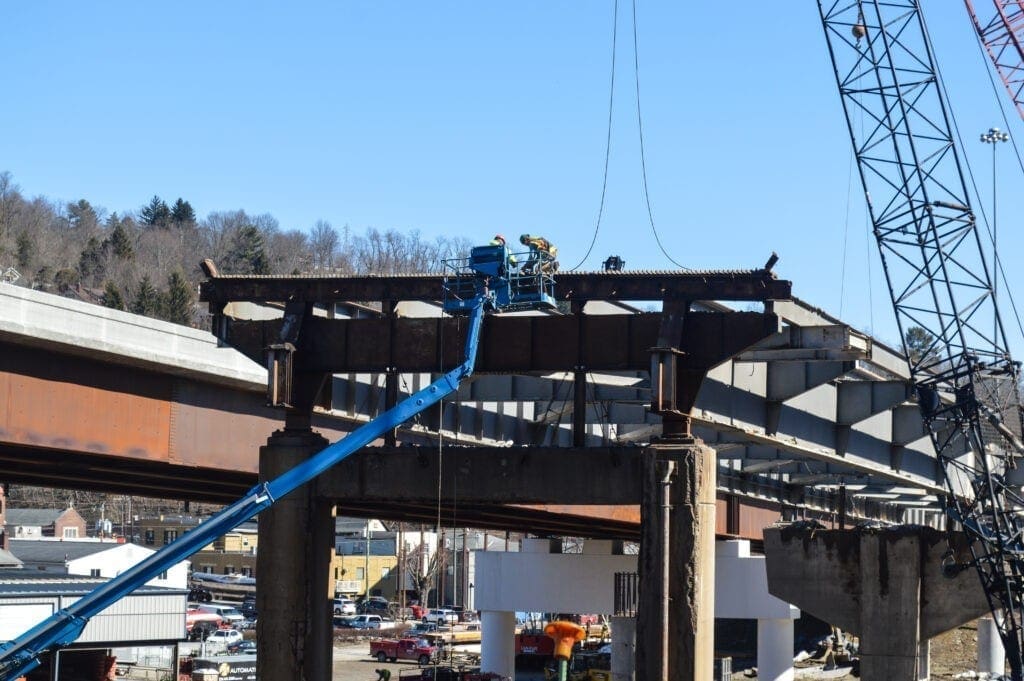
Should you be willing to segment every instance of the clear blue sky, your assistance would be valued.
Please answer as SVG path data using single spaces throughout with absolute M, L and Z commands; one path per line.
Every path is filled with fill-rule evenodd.
M 283 228 L 309 229 L 318 218 L 360 232 L 370 226 L 486 240 L 494 234 L 544 233 L 559 245 L 564 268 L 577 264 L 593 235 L 600 199 L 607 127 L 613 2 L 360 2 L 265 3 L 261 2 L 36 2 L 8 4 L 0 25 L 0 63 L 4 64 L 4 94 L 0 110 L 0 170 L 9 170 L 25 193 L 63 201 L 84 198 L 110 211 L 137 210 L 153 196 L 189 199 L 200 216 L 230 208 L 275 215 Z M 859 183 L 850 184 L 850 148 L 815 3 L 684 3 L 639 2 L 640 75 L 650 197 L 660 239 L 673 259 L 695 269 L 760 267 L 773 249 L 779 253 L 778 275 L 793 280 L 795 294 L 891 341 L 896 333 L 874 243 L 869 241 Z M 608 254 L 622 255 L 630 268 L 671 269 L 650 231 L 642 192 L 633 77 L 631 5 L 619 7 L 619 43 L 608 193 L 598 243 L 583 269 L 597 269 Z M 963 6 L 955 1 L 928 0 L 925 4 L 937 52 L 986 206 L 991 198 L 991 149 L 976 140 L 991 125 L 1005 127 Z M 1001 252 L 1020 254 L 1021 174 L 1008 144 L 1000 153 Z M 1024 140 L 1024 126 L 1014 118 L 1009 131 Z

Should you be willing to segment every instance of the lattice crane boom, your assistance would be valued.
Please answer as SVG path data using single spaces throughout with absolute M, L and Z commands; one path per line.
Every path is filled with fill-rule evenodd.
M 992 0 L 992 7 L 990 11 L 985 9 L 987 3 L 982 0 L 977 11 L 972 0 L 965 0 L 965 5 L 977 32 L 1007 91 L 1015 105 L 1020 116 L 1024 119 L 1024 5 L 1018 0 Z
M 1014 486 L 1015 460 L 1020 451 L 1021 419 L 1017 364 L 1011 358 L 969 197 L 927 31 L 916 0 L 818 0 L 820 14 L 901 337 L 912 329 L 927 341 L 914 353 L 908 353 L 919 406 L 944 475 L 947 513 L 970 537 L 974 564 L 997 621 L 1015 679 L 1023 679 L 1021 628 L 1024 584 L 1024 525 L 1019 482 Z

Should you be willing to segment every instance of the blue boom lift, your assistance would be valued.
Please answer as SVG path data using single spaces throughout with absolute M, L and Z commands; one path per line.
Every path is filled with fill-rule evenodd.
M 444 310 L 453 314 L 468 314 L 469 320 L 464 361 L 458 366 L 365 425 L 274 480 L 257 485 L 245 496 L 140 563 L 104 584 L 70 606 L 59 611 L 12 641 L 0 645 L 0 681 L 11 681 L 39 666 L 41 655 L 72 643 L 78 638 L 89 619 L 177 563 L 275 503 L 280 498 L 316 477 L 385 433 L 432 406 L 457 389 L 460 382 L 472 374 L 483 316 L 486 311 L 516 310 L 554 307 L 553 280 L 549 274 L 537 273 L 527 276 L 516 271 L 515 261 L 504 246 L 482 246 L 473 248 L 469 257 L 447 262 L 444 286 Z

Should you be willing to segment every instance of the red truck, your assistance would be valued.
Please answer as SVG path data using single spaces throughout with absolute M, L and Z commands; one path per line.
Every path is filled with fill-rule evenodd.
M 376 658 L 379 662 L 394 661 L 400 659 L 417 661 L 421 665 L 426 665 L 433 661 L 438 653 L 438 649 L 424 639 L 408 638 L 403 638 L 398 640 L 390 639 L 370 641 L 370 655 Z

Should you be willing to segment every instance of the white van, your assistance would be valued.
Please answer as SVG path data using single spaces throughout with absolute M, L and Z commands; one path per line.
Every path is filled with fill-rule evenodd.
M 218 602 L 198 603 L 195 608 L 201 611 L 213 613 L 218 615 L 233 628 L 237 629 L 242 627 L 245 619 L 239 610 L 233 604 Z

